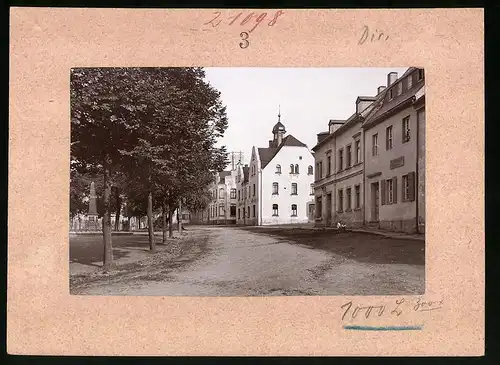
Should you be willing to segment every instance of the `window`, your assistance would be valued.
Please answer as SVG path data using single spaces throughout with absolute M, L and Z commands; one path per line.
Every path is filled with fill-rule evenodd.
M 331 172 L 331 156 L 328 156 L 327 159 L 327 176 L 330 176 Z
M 392 87 L 389 91 L 389 100 L 393 99 L 393 90 L 394 90 Z
M 295 166 L 295 171 L 294 172 L 295 174 L 299 174 L 299 166 L 297 163 Z
M 292 204 L 291 208 L 292 210 L 292 216 L 295 217 L 297 216 L 297 206 L 296 204 Z
M 401 95 L 402 93 L 402 82 L 399 82 L 397 85 L 397 95 Z
M 343 168 L 343 149 L 340 149 L 339 152 L 339 162 L 338 171 L 341 171 Z
M 374 156 L 378 155 L 378 134 L 374 134 L 372 137 L 372 155 Z
M 239 207 L 238 210 L 238 219 L 241 219 L 241 213 L 240 215 L 241 212 Z
M 392 125 L 386 128 L 386 150 L 388 150 L 392 149 L 393 145 L 393 140 Z
M 392 204 L 393 202 L 393 181 L 391 178 L 390 180 L 386 180 L 387 194 L 387 204 Z
M 346 154 L 347 154 L 346 158 L 347 158 L 346 162 L 346 166 L 347 168 L 351 167 L 352 155 L 352 146 L 350 145 L 349 144 L 346 148 Z
M 419 69 L 418 72 L 418 79 L 417 79 L 418 81 L 422 80 L 424 75 L 424 71 L 423 69 Z
M 278 163 L 278 165 L 276 165 L 276 174 L 281 174 L 281 167 Z
M 294 169 L 295 171 L 294 166 L 292 163 L 290 166 L 290 174 L 294 174 Z
M 410 141 L 410 117 L 408 116 L 404 118 L 403 118 L 402 122 L 403 136 L 403 143 Z
M 412 75 L 409 75 L 407 78 L 407 87 L 409 90 L 412 86 L 412 84 L 413 78 L 412 80 Z
M 309 165 L 308 168 L 308 175 L 312 175 L 313 173 L 313 166 Z
M 256 186 L 257 185 L 253 184 L 253 196 L 257 195 L 256 194 Z
M 319 163 L 319 177 L 320 179 L 323 178 L 323 165 L 321 160 Z
M 355 188 L 355 209 L 359 209 L 360 207 L 360 185 L 356 185 Z
M 235 199 L 236 197 L 236 189 L 232 188 L 230 192 L 230 197 L 231 199 Z
M 291 188 L 291 195 L 297 195 L 297 183 L 292 183 Z
M 413 172 L 402 176 L 402 188 L 403 202 L 412 201 L 416 200 L 415 199 L 414 194 L 415 196 L 415 173 Z
M 355 143 L 355 162 L 356 164 L 361 162 L 361 147 L 360 140 L 356 140 Z
M 299 156 L 299 160 L 302 160 L 302 156 Z
M 278 216 L 278 204 L 274 204 L 272 205 L 273 213 L 272 215 L 274 216 Z
M 319 180 L 320 179 L 319 174 L 319 162 L 316 163 L 315 179 L 315 180 Z
M 314 195 L 314 189 L 315 191 L 314 187 L 314 184 L 310 184 L 310 195 Z
M 351 189 L 350 187 L 346 189 L 346 208 L 347 210 L 351 210 Z
M 238 191 L 238 201 L 239 201 L 241 197 L 241 193 L 240 195 L 241 191 L 239 189 Z
M 224 189 L 222 188 L 220 189 L 219 190 L 219 199 L 224 199 Z
M 231 217 L 235 217 L 236 215 L 236 206 L 235 204 L 231 204 L 230 209 L 230 215 Z
M 255 219 L 256 215 L 256 205 L 253 205 L 252 210 L 253 216 Z
M 225 211 L 224 206 L 225 205 L 221 204 L 219 206 L 219 216 L 223 216 L 225 215 Z
M 338 191 L 338 212 L 342 212 L 343 210 L 343 191 L 344 190 L 340 189 Z
M 272 192 L 273 195 L 277 195 L 279 194 L 278 189 L 279 187 L 277 182 L 273 182 L 272 189 L 273 189 Z
M 250 217 L 250 206 L 248 206 L 247 209 L 247 216 Z

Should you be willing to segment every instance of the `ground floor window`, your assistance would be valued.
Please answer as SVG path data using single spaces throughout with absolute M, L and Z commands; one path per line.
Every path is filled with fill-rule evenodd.
M 338 191 L 338 212 L 342 212 L 343 210 L 343 191 L 344 190 L 340 189 Z
M 360 207 L 360 185 L 356 185 L 355 188 L 355 209 L 359 209 Z
M 322 216 L 322 199 L 321 197 L 317 197 L 316 200 L 316 205 L 315 203 L 316 209 L 315 208 L 316 213 L 316 217 L 318 218 L 321 218 Z
M 225 211 L 224 206 L 225 205 L 221 204 L 219 206 L 219 216 L 223 216 L 225 215 Z
M 248 206 L 247 209 L 247 214 L 248 212 L 247 216 L 250 217 L 250 206 Z
M 295 217 L 297 216 L 297 206 L 296 204 L 292 204 L 291 208 L 292 210 L 292 216 Z
M 236 215 L 236 206 L 235 204 L 231 204 L 230 209 L 230 213 L 231 217 L 237 216 Z
M 346 191 L 346 207 L 349 211 L 351 208 L 351 188 L 347 188 Z
M 253 212 L 252 211 L 253 214 L 254 219 L 256 216 L 256 207 L 254 204 L 252 208 Z
M 241 217 L 240 210 L 238 207 L 238 219 L 242 218 Z
M 272 206 L 273 212 L 273 216 L 278 216 L 278 204 L 273 204 Z

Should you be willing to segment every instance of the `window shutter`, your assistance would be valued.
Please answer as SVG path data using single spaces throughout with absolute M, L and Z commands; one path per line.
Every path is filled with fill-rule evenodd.
M 393 180 L 393 204 L 396 204 L 397 202 L 397 194 L 398 190 L 397 187 L 397 177 L 393 177 L 392 182 Z
M 414 201 L 415 199 L 415 172 L 412 172 L 408 174 L 409 195 L 409 201 Z
M 385 180 L 381 180 L 380 198 L 380 201 L 381 205 L 385 205 L 386 199 L 386 182 Z

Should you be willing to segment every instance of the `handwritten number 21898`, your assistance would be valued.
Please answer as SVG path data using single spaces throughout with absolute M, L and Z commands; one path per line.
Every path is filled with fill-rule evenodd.
M 243 41 L 244 42 L 240 42 L 239 47 L 243 49 L 247 48 L 249 46 L 249 42 L 248 40 L 249 34 L 246 32 L 242 32 L 241 31 L 240 36 Z

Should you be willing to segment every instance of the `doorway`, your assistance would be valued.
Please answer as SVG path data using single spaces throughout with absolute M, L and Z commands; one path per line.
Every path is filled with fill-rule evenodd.
M 379 220 L 379 194 L 380 196 L 379 188 L 379 184 L 380 183 L 376 182 L 371 184 L 371 221 L 374 222 L 378 222 Z
M 327 202 L 326 211 L 327 209 L 326 216 L 326 223 L 327 225 L 331 224 L 331 219 L 332 213 L 331 215 L 332 207 L 332 195 L 333 194 L 329 193 L 327 195 Z

